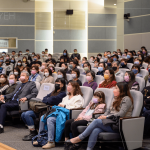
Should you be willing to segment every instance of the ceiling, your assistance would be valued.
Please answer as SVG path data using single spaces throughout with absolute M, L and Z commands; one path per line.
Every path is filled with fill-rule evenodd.
M 113 4 L 117 4 L 117 0 L 104 0 L 104 7 L 105 7 L 118 8 L 116 7 L 118 6 Z

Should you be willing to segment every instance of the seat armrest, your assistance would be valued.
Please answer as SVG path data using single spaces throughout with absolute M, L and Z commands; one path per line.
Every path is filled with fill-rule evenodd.
M 22 102 L 21 100 L 19 105 L 22 112 L 23 111 L 27 111 L 29 109 L 29 105 L 28 101 Z
M 96 119 L 97 118 L 101 115 L 105 113 L 93 113 L 92 116 L 92 118 Z
M 120 123 L 119 127 L 121 138 L 123 142 L 124 149 L 137 149 L 142 147 L 143 137 L 144 125 L 145 117 L 128 117 L 126 118 L 122 118 L 120 119 Z
M 41 103 L 42 100 L 38 98 L 32 98 L 29 100 L 36 101 L 40 101 Z
M 75 108 L 73 109 L 69 109 L 72 110 L 84 110 L 86 108 Z
M 78 116 L 83 110 L 84 109 L 72 109 L 74 110 L 70 110 L 70 119 L 76 119 Z

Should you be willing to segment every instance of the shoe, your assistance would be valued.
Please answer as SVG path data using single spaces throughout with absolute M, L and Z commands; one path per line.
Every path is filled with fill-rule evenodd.
M 52 143 L 48 142 L 46 145 L 42 146 L 43 149 L 47 149 L 54 148 L 55 147 L 55 143 L 54 142 Z
M 38 145 L 38 142 L 36 141 L 32 143 L 34 144 L 32 145 Z
M 30 129 L 30 134 L 23 137 L 25 138 L 21 139 L 24 141 L 31 141 L 33 137 L 37 135 L 38 134 L 36 130 L 32 131 Z
M 70 143 L 66 143 L 65 141 L 64 146 L 64 150 L 69 150 L 70 145 L 71 147 Z
M 74 144 L 70 146 L 68 150 L 78 150 L 80 147 L 80 145 L 78 145 Z
M 1 128 L 0 126 L 0 134 L 3 133 L 4 133 L 4 128 Z

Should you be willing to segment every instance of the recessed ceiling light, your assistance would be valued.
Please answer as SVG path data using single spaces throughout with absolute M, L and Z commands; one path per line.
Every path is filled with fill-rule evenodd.
M 116 5 L 115 3 L 114 5 Z

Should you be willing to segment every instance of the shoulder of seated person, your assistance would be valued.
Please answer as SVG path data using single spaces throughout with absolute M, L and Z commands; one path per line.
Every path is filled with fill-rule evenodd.
M 129 96 L 126 96 L 122 98 L 122 102 L 129 102 L 130 101 L 131 103 L 131 100 Z

